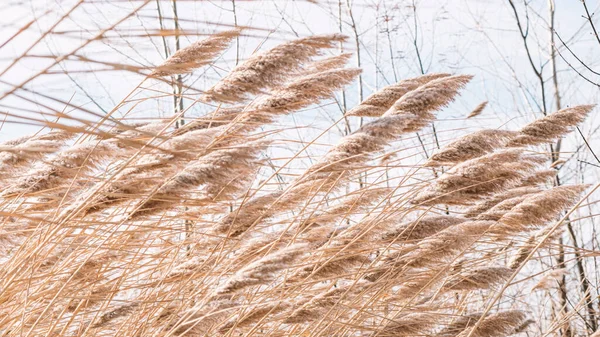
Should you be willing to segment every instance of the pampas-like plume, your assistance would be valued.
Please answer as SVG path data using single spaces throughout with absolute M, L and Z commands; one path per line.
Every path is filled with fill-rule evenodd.
M 385 232 L 381 236 L 381 240 L 385 242 L 396 242 L 401 243 L 407 241 L 416 241 L 421 240 L 449 227 L 465 222 L 467 219 L 459 217 L 447 215 L 437 215 L 433 216 L 425 216 L 415 221 L 399 225 Z
M 379 199 L 392 191 L 390 188 L 373 188 L 369 189 L 364 189 L 356 191 L 351 194 L 345 196 L 340 202 L 321 213 L 315 214 L 304 220 L 300 226 L 300 230 L 310 226 L 316 226 L 321 227 L 329 224 L 341 218 L 348 217 L 354 213 L 362 211 L 372 204 L 378 201 Z
M 100 328 L 106 325 L 110 322 L 119 318 L 130 314 L 133 310 L 140 305 L 136 303 L 131 304 L 126 304 L 107 312 L 99 317 L 99 318 L 92 326 L 92 328 Z
M 588 186 L 582 185 L 574 185 L 572 186 L 558 186 L 551 189 L 530 195 L 523 201 L 514 207 L 499 220 L 500 226 L 497 226 L 499 230 L 514 230 L 518 231 L 524 229 L 542 226 L 545 222 L 553 219 L 561 213 L 565 208 L 569 207 L 578 200 L 581 194 Z
M 58 150 L 63 146 L 65 141 L 73 136 L 71 133 L 61 130 L 57 130 L 43 134 L 23 137 L 18 139 L 2 143 L 0 149 L 0 179 L 6 179 L 12 177 L 16 174 L 18 169 L 22 168 L 30 164 L 30 163 Z
M 303 280 L 310 278 L 314 279 L 334 277 L 348 272 L 357 266 L 370 264 L 371 260 L 366 256 L 360 254 L 362 253 L 353 253 L 350 252 L 346 253 L 340 254 L 325 261 L 321 261 L 305 267 L 290 277 L 290 280 L 294 281 Z
M 475 337 L 502 337 L 511 335 L 517 332 L 521 329 L 523 329 L 523 324 L 528 321 L 525 313 L 519 310 L 508 310 L 489 315 L 482 319 L 482 320 L 476 328 L 473 326 L 465 330 L 458 335 L 460 337 L 464 337 L 468 336 Z
M 272 122 L 276 116 L 289 113 L 311 105 L 322 99 L 330 98 L 336 91 L 352 82 L 361 71 L 360 69 L 333 69 L 315 73 L 311 73 L 293 80 L 282 87 L 273 91 L 270 95 L 265 95 L 257 99 L 241 111 L 233 126 L 227 130 L 229 134 L 243 134 L 256 129 L 262 125 L 267 124 Z M 231 114 L 225 117 L 229 117 L 233 114 Z
M 503 147 L 505 143 L 516 136 L 518 132 L 510 131 L 489 129 L 474 132 L 460 138 L 450 143 L 439 150 L 433 153 L 425 166 L 434 166 L 453 165 L 471 159 L 485 155 L 494 151 L 495 149 Z
M 338 302 L 344 298 L 352 298 L 357 293 L 364 289 L 367 283 L 363 281 L 360 281 L 356 283 L 348 283 L 326 291 L 315 296 L 298 307 L 286 318 L 284 322 L 290 324 L 295 324 L 309 322 L 319 319 L 331 308 L 335 306 Z
M 165 328 L 166 335 L 185 336 L 204 336 L 210 331 L 218 327 L 225 318 L 229 316 L 228 310 L 235 304 L 231 301 L 226 299 L 216 299 L 207 305 L 197 306 L 190 309 L 180 314 L 171 313 L 163 314 L 162 320 L 170 319 L 169 324 Z
M 272 253 L 256 261 L 249 264 L 237 272 L 227 280 L 225 284 L 218 288 L 215 293 L 219 295 L 229 294 L 251 286 L 265 284 L 272 281 L 276 277 L 276 273 L 284 269 L 292 267 L 292 263 L 300 256 L 307 252 L 307 246 L 303 244 L 296 244 Z
M 118 150 L 114 144 L 107 142 L 87 142 L 75 146 L 62 151 L 57 154 L 47 162 L 38 164 L 31 169 L 12 186 L 9 187 L 2 193 L 5 197 L 17 195 L 24 193 L 31 193 L 56 187 L 70 182 L 70 180 L 78 175 L 82 175 L 93 169 L 98 160 Z
M 541 170 L 535 172 L 531 175 L 522 180 L 521 185 L 522 187 L 529 186 L 533 186 L 544 185 L 549 183 L 556 179 L 558 171 L 553 169 L 547 170 Z
M 349 84 L 361 73 L 361 69 L 332 69 L 307 75 L 296 79 L 282 88 L 276 90 L 267 96 L 253 104 L 250 110 L 255 110 L 272 114 L 281 114 L 300 109 L 312 104 L 317 100 L 327 98 L 340 88 Z
M 208 197 L 213 198 L 219 195 L 227 195 L 243 186 L 254 171 L 257 162 L 255 157 L 258 152 L 264 149 L 264 142 L 255 142 L 240 146 L 214 151 L 191 162 L 179 173 L 162 186 L 152 195 L 151 199 L 142 201 L 135 209 L 139 209 L 131 214 L 131 218 L 142 214 L 155 213 L 170 207 L 173 203 L 177 203 L 185 193 L 196 187 L 203 185 Z
M 268 315 L 275 315 L 288 309 L 292 304 L 285 302 L 277 302 L 271 304 L 259 305 L 249 309 L 248 312 L 238 317 L 235 317 L 221 326 L 218 330 L 222 333 L 225 333 L 233 328 L 243 328 L 250 325 L 258 322 Z
M 29 135 L 20 137 L 15 139 L 5 141 L 0 144 L 0 146 L 5 147 L 14 147 L 25 144 L 29 141 L 37 142 L 38 141 L 59 141 L 69 139 L 74 135 L 72 133 L 64 130 L 53 130 L 49 132 L 33 135 Z
M 485 220 L 498 221 L 508 212 L 514 207 L 522 202 L 529 197 L 526 195 L 519 195 L 521 196 L 516 196 L 502 201 L 494 206 L 488 210 L 475 217 L 475 219 L 480 220 Z
M 155 181 L 166 176 L 171 176 L 179 172 L 182 162 L 186 162 L 197 155 L 196 151 L 204 152 L 204 148 L 221 129 L 217 128 L 195 130 L 169 139 L 160 146 L 163 151 L 152 152 L 141 155 L 133 164 L 124 167 L 116 177 L 107 183 L 102 181 L 93 186 L 86 192 L 78 196 L 74 203 L 65 209 L 64 214 L 68 214 L 76 210 L 84 214 L 99 212 L 118 203 L 128 200 L 141 194 L 151 192 Z
M 487 155 L 466 161 L 457 165 L 439 177 L 427 190 L 423 191 L 411 201 L 416 204 L 429 205 L 439 204 L 468 205 L 494 193 L 501 192 L 517 185 L 545 160 L 542 156 L 528 155 L 518 148 L 500 151 Z
M 354 77 L 361 72 L 357 69 L 335 69 L 299 77 L 279 89 L 275 90 L 271 95 L 266 95 L 262 96 L 249 105 L 240 113 L 240 117 L 235 120 L 235 124 L 228 130 L 228 134 L 243 134 L 256 129 L 262 125 L 272 123 L 278 115 L 287 114 L 315 103 L 322 99 L 329 98 L 338 90 L 353 81 Z
M 412 266 L 423 266 L 438 263 L 449 256 L 453 256 L 455 253 L 467 248 L 479 240 L 496 222 L 490 221 L 468 221 L 447 228 L 417 243 L 416 248 L 403 256 L 401 260 Z
M 536 145 L 553 142 L 567 134 L 577 125 L 583 122 L 589 113 L 594 107 L 594 105 L 582 105 L 564 109 L 548 115 L 533 122 L 527 125 L 520 130 L 518 136 L 507 144 L 509 146 L 517 146 Z
M 559 284 L 559 279 L 568 273 L 567 269 L 563 268 L 554 269 L 544 274 L 544 276 L 532 287 L 531 292 L 538 289 L 543 290 L 548 290 L 557 287 Z
M 258 94 L 265 88 L 279 85 L 289 75 L 297 71 L 302 64 L 319 54 L 321 49 L 334 47 L 336 43 L 346 40 L 345 36 L 334 34 L 335 35 L 314 36 L 300 39 L 285 43 L 265 52 L 255 55 L 236 67 L 213 87 L 206 91 L 205 99 L 229 102 L 241 102 L 250 94 Z
M 241 30 L 232 30 L 214 34 L 203 40 L 195 42 L 188 46 L 178 50 L 160 65 L 152 71 L 151 76 L 165 76 L 188 73 L 200 67 L 209 63 L 220 53 L 229 46 L 230 42 L 240 34 Z
M 395 319 L 391 320 L 391 322 L 385 325 L 381 330 L 371 334 L 372 337 L 381 336 L 389 337 L 398 336 L 414 336 L 429 335 L 425 332 L 438 324 L 438 319 L 435 315 L 428 313 L 411 313 Z
M 463 87 L 471 78 L 471 76 L 452 76 L 435 79 L 421 86 L 398 99 L 393 106 L 381 118 L 366 124 L 350 135 L 345 137 L 324 156 L 321 161 L 308 169 L 304 177 L 300 179 L 301 183 L 305 179 L 311 180 L 323 178 L 324 173 L 337 171 L 348 170 L 351 166 L 366 160 L 364 155 L 382 150 L 384 146 L 404 133 L 415 131 L 426 125 L 435 117 L 432 112 L 444 106 L 453 100 L 459 89 Z
M 507 280 L 512 275 L 513 271 L 512 269 L 503 267 L 485 267 L 474 269 L 449 277 L 444 284 L 444 288 L 447 290 L 466 290 L 489 289 Z
M 342 53 L 342 54 L 315 61 L 310 64 L 307 68 L 307 74 L 317 73 L 343 67 L 349 60 L 352 56 L 352 53 Z
M 526 186 L 524 187 L 520 187 L 514 188 L 498 194 L 494 195 L 490 198 L 483 201 L 467 209 L 467 210 L 464 216 L 468 218 L 472 218 L 476 217 L 492 208 L 503 201 L 517 197 L 531 194 L 535 193 L 540 192 L 540 189 L 536 187 Z
M 221 107 L 214 111 L 200 118 L 192 120 L 192 121 L 175 130 L 173 133 L 176 136 L 189 132 L 208 128 L 221 126 L 229 123 L 235 119 L 239 115 L 243 112 L 245 106 L 237 106 L 233 107 L 223 108 Z
M 553 229 L 553 223 L 541 229 L 529 236 L 525 243 L 512 255 L 510 259 L 508 264 L 509 268 L 514 269 L 518 268 L 526 259 L 530 255 L 531 251 L 535 248 L 539 241 L 547 235 L 549 231 Z M 547 239 L 541 247 L 545 247 L 549 245 L 555 239 L 562 235 L 562 230 L 557 230 L 552 232 L 548 240 Z
M 329 98 L 333 93 L 349 83 L 360 73 L 360 69 L 337 69 L 345 64 L 351 54 L 343 54 L 314 62 L 310 66 L 305 75 L 295 79 L 281 88 L 272 93 L 261 98 L 247 107 L 243 106 L 220 108 L 202 118 L 195 120 L 174 131 L 174 135 L 178 135 L 195 130 L 219 126 L 229 123 L 246 111 L 249 116 L 242 118 L 241 123 L 255 122 L 264 123 L 269 122 L 270 118 L 264 115 L 280 114 L 293 111 L 315 103 L 315 100 Z
M 378 117 L 382 115 L 399 99 L 406 94 L 422 85 L 439 78 L 451 76 L 448 74 L 441 73 L 439 74 L 429 74 L 404 80 L 392 85 L 383 88 L 367 97 L 364 101 L 346 113 L 347 116 Z
M 474 313 L 470 314 L 462 315 L 454 319 L 453 321 L 438 332 L 438 337 L 454 337 L 469 327 L 473 326 L 482 316 L 482 313 Z
M 272 192 L 265 195 L 256 197 L 243 204 L 240 208 L 231 212 L 221 219 L 215 227 L 215 232 L 227 234 L 234 237 L 242 234 L 252 225 L 261 219 L 267 218 L 275 214 L 274 204 L 283 193 L 283 191 L 279 191 L 275 192 Z
M 473 111 L 471 111 L 467 117 L 468 118 L 466 119 L 475 117 L 481 114 L 487 105 L 489 103 L 486 101 L 484 101 L 474 108 Z
M 330 172 L 341 171 L 351 169 L 354 165 L 364 162 L 368 159 L 365 155 L 380 151 L 391 141 L 398 138 L 401 134 L 405 133 L 404 129 L 414 116 L 408 115 L 396 115 L 394 116 L 386 116 L 365 124 L 353 133 L 341 139 L 339 143 L 337 144 L 325 154 L 319 162 L 309 168 L 300 180 L 305 179 L 313 180 L 322 178 Z
M 467 75 L 454 75 L 456 76 L 443 77 L 433 80 L 407 93 L 397 100 L 390 109 L 383 114 L 384 118 L 386 116 L 401 114 L 410 114 L 414 116 L 412 121 L 404 132 L 411 132 L 419 130 L 435 119 L 433 112 L 441 108 L 446 106 L 454 100 L 458 92 L 471 80 L 473 76 Z

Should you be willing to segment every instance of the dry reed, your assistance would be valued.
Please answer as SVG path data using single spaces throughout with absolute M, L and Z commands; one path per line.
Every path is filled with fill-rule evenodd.
M 555 250 L 551 241 L 563 233 L 554 222 L 581 198 L 585 185 L 546 186 L 556 175 L 556 169 L 548 169 L 546 156 L 530 152 L 527 146 L 556 141 L 584 120 L 593 106 L 578 106 L 547 115 L 517 131 L 481 130 L 456 139 L 421 164 L 413 157 L 409 136 L 435 121 L 437 111 L 448 106 L 472 78 L 464 75 L 432 74 L 404 80 L 379 90 L 344 115 L 374 117 L 338 140 L 300 170 L 303 154 L 322 142 L 287 139 L 283 142 L 272 135 L 288 135 L 283 129 L 270 132 L 278 118 L 336 97 L 336 92 L 351 85 L 362 70 L 344 68 L 350 53 L 319 59 L 319 54 L 345 40 L 341 35 L 300 38 L 249 57 L 204 93 L 205 100 L 224 103 L 200 118 L 187 118 L 184 126 L 173 127 L 176 118 L 111 130 L 99 125 L 78 130 L 69 126 L 3 143 L 0 154 L 2 225 L 0 232 L 0 334 L 8 336 L 194 336 L 216 335 L 323 336 L 389 336 L 498 337 L 521 333 L 534 323 L 524 311 L 511 309 L 505 300 L 490 306 L 482 298 L 526 300 L 519 280 L 530 280 L 531 271 L 523 267 L 536 249 Z M 167 76 L 190 72 L 213 61 L 239 35 L 238 30 L 214 35 L 182 49 L 154 69 L 153 76 Z M 564 271 L 562 267 L 545 274 L 533 289 L 552 290 Z M 282 166 L 277 145 L 297 142 L 304 146 Z M 384 169 L 375 159 L 393 144 L 407 157 L 388 158 Z M 478 116 L 487 104 L 482 102 L 468 117 Z M 414 160 L 404 167 L 388 167 L 400 161 Z M 427 166 L 446 166 L 443 171 L 433 171 Z

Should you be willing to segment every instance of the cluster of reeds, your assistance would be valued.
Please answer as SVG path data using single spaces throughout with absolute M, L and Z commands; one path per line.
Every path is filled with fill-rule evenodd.
M 503 295 L 539 249 L 549 249 L 562 224 L 559 217 L 581 199 L 587 186 L 555 186 L 548 156 L 534 151 L 530 147 L 555 141 L 584 120 L 593 106 L 577 106 L 553 113 L 518 130 L 481 130 L 455 140 L 395 179 L 386 181 L 377 160 L 394 143 L 401 153 L 404 142 L 436 119 L 436 113 L 455 99 L 472 76 L 433 74 L 402 81 L 378 91 L 346 113 L 346 118 L 367 117 L 361 127 L 343 137 L 305 170 L 275 188 L 270 188 L 265 155 L 272 146 L 267 133 L 260 131 L 281 117 L 335 97 L 335 93 L 352 83 L 361 69 L 344 68 L 349 54 L 325 58 L 321 55 L 345 39 L 340 35 L 306 37 L 251 56 L 201 95 L 197 101 L 218 103 L 215 111 L 175 129 L 177 117 L 143 125 L 98 125 L 87 130 L 59 129 L 1 144 L 0 171 L 2 214 L 0 272 L 0 331 L 3 336 L 355 336 L 507 336 L 524 332 L 537 323 L 526 311 L 503 306 Z M 240 31 L 220 33 L 180 50 L 153 71 L 150 80 L 191 71 L 211 62 Z M 540 281 L 538 288 L 548 288 L 559 274 L 555 272 Z M 398 164 L 400 159 L 390 159 L 385 168 Z

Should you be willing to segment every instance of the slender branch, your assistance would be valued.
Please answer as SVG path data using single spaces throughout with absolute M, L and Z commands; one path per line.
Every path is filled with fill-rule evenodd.
M 541 86 L 542 104 L 542 109 L 545 116 L 547 113 L 546 104 L 545 83 L 542 74 L 543 70 L 543 66 L 538 70 L 532 58 L 531 52 L 527 43 L 528 32 L 523 30 L 523 28 L 516 8 L 514 4 L 513 0 L 508 0 L 509 3 L 513 11 L 519 32 L 520 32 L 527 56 L 532 69 L 539 81 Z
M 581 0 L 582 3 L 587 16 L 587 19 L 590 24 L 591 27 L 598 43 L 600 44 L 600 38 L 597 31 L 595 26 L 592 20 L 592 16 L 589 11 L 586 4 L 586 0 Z

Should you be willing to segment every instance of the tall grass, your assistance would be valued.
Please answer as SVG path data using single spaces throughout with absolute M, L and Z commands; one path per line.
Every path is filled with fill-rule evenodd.
M 529 297 L 517 284 L 534 276 L 524 266 L 535 258 L 553 253 L 555 241 L 572 212 L 597 186 L 570 185 L 553 187 L 554 172 L 548 155 L 538 152 L 539 145 L 555 142 L 585 120 L 593 106 L 577 106 L 558 111 L 516 130 L 480 130 L 453 141 L 433 154 L 428 161 L 404 166 L 403 173 L 386 179 L 390 167 L 402 167 L 409 154 L 405 140 L 435 121 L 437 111 L 453 102 L 472 77 L 467 75 L 432 74 L 406 80 L 380 90 L 347 112 L 345 118 L 370 118 L 303 169 L 264 171 L 273 167 L 264 153 L 277 153 L 278 143 L 266 127 L 284 116 L 331 99 L 355 80 L 362 70 L 344 67 L 349 55 L 322 57 L 346 38 L 337 34 L 296 39 L 250 57 L 205 91 L 198 100 L 217 104 L 215 111 L 179 126 L 180 114 L 158 122 L 133 125 L 107 118 L 81 129 L 53 122 L 41 133 L 1 144 L 0 161 L 2 224 L 0 235 L 0 332 L 7 336 L 424 336 L 505 336 L 540 330 L 543 326 L 529 311 L 509 304 Z M 178 51 L 151 72 L 147 80 L 173 81 L 171 76 L 194 71 L 212 62 L 241 32 L 236 30 L 217 34 Z M 553 270 L 542 276 L 535 289 L 552 288 L 562 271 Z M 274 189 L 269 182 L 287 171 L 286 185 Z M 470 116 L 483 112 L 483 103 Z M 437 174 L 427 180 L 433 166 Z

